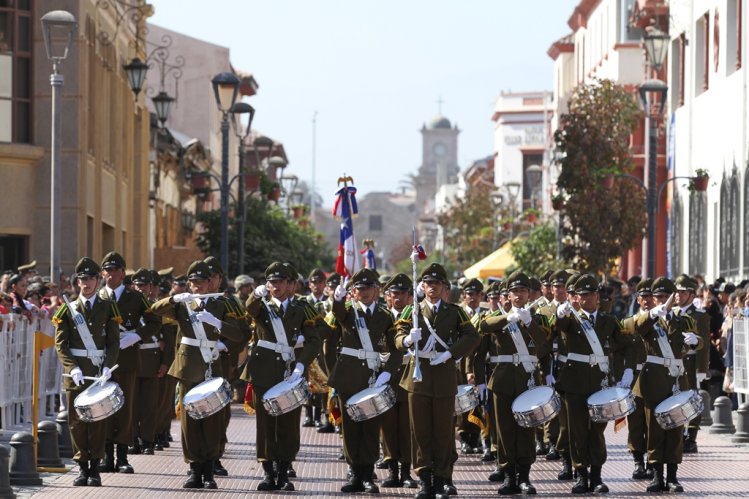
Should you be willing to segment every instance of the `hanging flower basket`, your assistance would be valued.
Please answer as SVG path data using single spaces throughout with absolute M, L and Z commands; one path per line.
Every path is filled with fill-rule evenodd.
M 276 185 L 270 191 L 267 196 L 267 199 L 271 201 L 277 202 L 280 198 L 281 193 L 281 189 L 280 186 Z
M 508 231 L 510 230 L 512 226 L 511 222 L 504 222 L 502 226 L 504 231 Z
M 537 213 L 533 212 L 529 212 L 528 214 L 527 212 L 526 219 L 527 221 L 532 224 L 536 223 L 538 221 L 538 217 Z
M 260 175 L 259 171 L 255 170 L 256 171 L 250 171 L 244 174 L 245 190 L 248 191 L 254 191 L 258 189 L 260 185 Z
M 706 174 L 698 174 L 697 176 L 693 177 L 691 181 L 693 187 L 695 191 L 700 192 L 704 192 L 708 189 L 709 176 Z
M 194 173 L 190 178 L 191 185 L 194 192 L 198 193 L 203 192 L 209 188 L 209 177 L 202 173 Z
M 614 175 L 609 174 L 604 176 L 600 177 L 599 181 L 599 185 L 605 190 L 609 190 L 613 188 L 615 178 Z
M 305 206 L 303 205 L 296 205 L 292 207 L 292 215 L 294 219 L 300 219 L 304 214 L 305 210 Z
M 556 211 L 560 211 L 564 206 L 564 199 L 560 196 L 556 196 L 551 199 L 552 208 Z

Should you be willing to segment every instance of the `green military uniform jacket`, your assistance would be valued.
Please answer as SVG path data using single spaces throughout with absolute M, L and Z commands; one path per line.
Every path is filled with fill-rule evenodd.
M 178 379 L 190 383 L 199 383 L 204 381 L 208 364 L 204 361 L 199 347 L 189 345 L 177 342 L 175 359 L 169 370 L 169 374 Z M 239 341 L 242 333 L 235 323 L 229 316 L 230 310 L 224 297 L 216 299 L 209 299 L 203 306 L 205 310 L 211 313 L 223 323 L 220 331 L 207 323 L 203 323 L 207 341 L 216 341 L 223 338 Z M 152 305 L 153 313 L 176 321 L 178 325 L 178 340 L 184 337 L 196 339 L 188 313 L 187 306 L 194 307 L 195 311 L 199 309 L 194 302 L 182 303 L 174 303 L 171 297 L 159 300 Z M 211 367 L 213 376 L 225 376 L 220 362 L 212 362 Z
M 227 321 L 234 321 L 241 333 L 239 340 L 228 339 L 224 341 L 228 351 L 222 352 L 220 356 L 226 376 L 229 381 L 234 381 L 238 376 L 237 369 L 239 361 L 239 356 L 243 349 L 247 347 L 252 331 L 248 316 L 244 307 L 235 296 L 224 297 L 228 308 Z
M 694 331 L 694 324 L 691 318 L 686 315 L 672 315 L 670 319 L 661 318 L 657 320 L 652 319 L 645 313 L 639 316 L 636 325 L 637 332 L 643 339 L 647 355 L 664 357 L 658 341 L 658 333 L 655 327 L 656 323 L 667 336 L 675 359 L 682 359 L 690 349 L 700 350 L 705 345 L 698 336 L 699 342 L 694 347 L 684 344 L 684 332 Z M 666 366 L 645 362 L 642 370 L 633 389 L 634 394 L 641 397 L 649 404 L 656 405 L 672 395 L 675 378 L 670 375 L 669 370 Z M 678 380 L 680 390 L 686 390 L 690 388 L 686 375 L 681 375 Z
M 419 304 L 419 326 L 422 330 L 422 338 L 419 343 L 420 351 L 426 343 L 430 334 L 425 318 L 431 323 L 436 333 L 447 345 L 453 357 L 443 364 L 432 366 L 428 358 L 411 359 L 401 378 L 401 385 L 407 392 L 434 397 L 446 397 L 455 396 L 457 389 L 457 381 L 454 362 L 472 353 L 480 342 L 479 334 L 465 312 L 460 306 L 442 301 L 439 306 L 437 317 L 433 315 L 432 307 L 426 299 Z M 396 347 L 403 352 L 409 348 L 403 343 L 413 326 L 412 305 L 407 305 L 396 325 Z M 416 362 L 419 362 L 422 375 L 422 382 L 414 382 L 413 378 Z M 446 350 L 438 341 L 435 345 L 436 355 Z
M 385 307 L 378 303 L 374 302 L 374 310 L 370 319 L 366 319 L 366 313 L 358 303 L 335 301 L 333 305 L 333 313 L 337 322 L 341 327 L 341 346 L 358 350 L 363 348 L 355 323 L 354 306 L 359 307 L 356 311 L 361 319 L 366 323 L 372 348 L 383 355 L 389 354 L 387 361 L 379 370 L 391 373 L 391 379 L 397 371 L 402 362 L 402 353 L 395 348 L 395 329 L 392 315 Z M 371 379 L 379 374 L 370 370 L 366 360 L 340 353 L 327 383 L 340 393 L 353 394 L 369 387 Z
M 633 335 L 624 332 L 616 318 L 604 312 L 598 311 L 596 315 L 594 328 L 605 355 L 611 357 L 612 352 L 624 356 L 624 367 L 634 369 Z M 588 395 L 602 389 L 601 383 L 606 375 L 601 370 L 598 365 L 592 366 L 587 363 L 575 361 L 568 359 L 561 369 L 556 385 L 560 390 L 566 393 L 581 395 Z M 571 315 L 557 319 L 556 327 L 567 354 L 574 353 L 585 355 L 593 354 L 592 349 L 582 328 L 575 317 Z M 609 375 L 611 375 L 611 364 L 609 364 Z M 615 381 L 610 377 L 609 382 Z
M 633 336 L 634 359 L 635 365 L 632 369 L 634 376 L 633 387 L 643 367 L 647 355 L 644 342 L 641 336 L 636 334 L 637 322 L 641 315 L 647 315 L 648 311 L 640 310 L 635 315 L 625 318 L 622 322 L 622 330 L 627 334 Z M 613 374 L 615 379 L 620 379 L 623 374 L 624 368 L 624 357 L 617 355 L 612 355 L 611 364 L 613 368 Z
M 508 395 L 517 395 L 527 390 L 529 377 L 535 373 L 527 373 L 522 363 L 516 364 L 503 362 L 497 364 L 487 385 L 493 393 Z M 514 341 L 506 328 L 508 324 L 507 315 L 498 310 L 485 316 L 479 325 L 482 333 L 492 336 L 496 345 L 497 355 L 512 355 L 518 353 Z M 517 324 L 530 355 L 535 355 L 539 358 L 549 354 L 550 348 L 547 320 L 543 315 L 535 314 L 527 326 L 520 321 Z
M 116 304 L 109 300 L 104 300 L 97 296 L 87 317 L 84 311 L 83 303 L 80 298 L 70 304 L 83 313 L 89 330 L 97 349 L 105 351 L 105 357 L 102 366 L 112 368 L 117 362 L 119 351 L 119 323 L 120 317 Z M 69 374 L 74 368 L 79 367 L 85 376 L 99 376 L 99 369 L 88 357 L 79 357 L 72 354 L 71 349 L 87 349 L 77 330 L 72 316 L 67 304 L 63 304 L 52 318 L 56 328 L 55 337 L 55 344 L 59 359 L 63 366 L 63 372 Z M 77 389 L 71 377 L 64 377 L 64 390 L 71 390 Z
M 697 350 L 695 360 L 695 373 L 709 373 L 710 341 L 710 319 L 707 313 L 698 309 L 692 305 L 682 310 L 680 315 L 686 315 L 692 319 L 695 328 L 691 331 L 696 333 L 702 340 L 704 347 Z M 692 387 L 698 390 L 699 387 Z M 690 365 L 686 365 L 688 370 Z
M 283 380 L 287 370 L 287 366 L 280 353 L 259 346 L 256 341 L 263 340 L 276 343 L 276 338 L 271 322 L 270 317 L 263 300 L 252 294 L 246 303 L 247 313 L 255 320 L 255 327 L 254 331 L 256 342 L 252 349 L 246 366 L 241 378 L 252 383 L 255 387 L 267 388 L 272 387 Z M 290 299 L 282 319 L 288 345 L 294 347 L 299 336 L 304 335 L 304 344 L 302 348 L 295 351 L 295 361 L 303 364 L 306 369 L 321 349 L 320 329 L 326 326 L 319 315 L 306 301 Z
M 539 357 L 540 376 L 543 378 L 549 374 L 552 374 L 558 378 L 560 367 L 555 355 L 564 355 L 565 351 L 562 343 L 559 339 L 559 335 L 557 331 L 557 320 L 556 311 L 559 304 L 555 299 L 538 307 L 534 313 L 544 318 L 544 328 L 547 333 L 547 340 L 549 344 L 548 353 Z
M 162 350 L 164 343 L 161 318 L 152 314 L 150 308 L 151 301 L 146 299 L 149 304 L 149 310 L 146 314 L 150 316 L 157 321 L 159 327 L 156 331 L 156 334 L 152 334 L 150 338 L 144 338 L 142 344 L 136 344 L 131 348 L 138 349 L 140 368 L 138 374 L 139 377 L 155 378 L 158 374 L 164 354 Z M 161 347 L 151 348 L 142 348 L 143 345 L 151 345 L 155 343 L 159 343 Z

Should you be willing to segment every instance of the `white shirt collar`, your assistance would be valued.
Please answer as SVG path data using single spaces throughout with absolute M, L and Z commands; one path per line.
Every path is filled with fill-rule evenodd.
M 441 299 L 437 301 L 439 302 L 433 304 L 427 300 L 424 301 L 430 309 L 434 310 L 436 308 L 438 311 L 441 307 Z
M 369 306 L 368 306 L 362 303 L 364 302 L 359 302 L 360 307 L 362 311 L 366 313 L 368 309 L 373 315 L 376 303 L 374 300 Z
M 106 292 L 108 297 L 110 297 L 113 291 L 115 294 L 116 300 L 119 300 L 125 288 L 124 284 L 120 284 L 117 288 L 113 289 L 108 286 L 105 286 Z
M 88 300 L 92 309 L 94 305 L 97 293 L 93 293 L 91 297 L 87 298 L 82 295 L 80 295 L 81 304 L 82 304 L 84 308 L 85 310 L 85 305 Z

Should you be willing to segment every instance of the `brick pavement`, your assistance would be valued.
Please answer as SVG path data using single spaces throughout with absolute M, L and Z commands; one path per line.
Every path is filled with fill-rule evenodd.
M 234 405 L 227 452 L 222 462 L 229 471 L 230 477 L 217 477 L 219 490 L 192 491 L 181 489 L 187 467 L 183 461 L 179 442 L 153 456 L 132 456 L 131 461 L 136 471 L 135 475 L 103 474 L 102 488 L 72 487 L 72 481 L 78 469 L 63 475 L 46 475 L 43 488 L 16 488 L 20 498 L 90 498 L 207 497 L 211 498 L 282 497 L 297 495 L 325 497 L 346 495 L 339 492 L 346 473 L 346 465 L 337 459 L 340 441 L 337 434 L 319 434 L 311 428 L 302 428 L 302 447 L 295 465 L 299 478 L 293 480 L 298 492 L 278 494 L 256 493 L 255 489 L 263 473 L 254 457 L 254 418 L 247 416 L 238 405 Z M 704 429 L 699 436 L 700 454 L 686 456 L 680 470 L 680 480 L 686 491 L 681 497 L 749 497 L 749 446 L 734 446 L 728 437 L 711 435 Z M 657 496 L 644 493 L 647 481 L 634 482 L 631 478 L 632 464 L 625 445 L 626 430 L 615 435 L 610 424 L 606 434 L 609 444 L 609 457 L 602 474 L 612 491 L 610 497 Z M 497 497 L 497 485 L 485 480 L 492 466 L 479 462 L 477 456 L 461 456 L 456 466 L 455 482 L 462 497 Z M 560 482 L 555 479 L 560 463 L 541 460 L 535 464 L 531 476 L 540 496 L 554 497 L 568 496 L 572 482 Z M 380 497 L 413 497 L 414 489 L 381 489 Z M 172 433 L 178 441 L 179 426 L 176 420 L 172 426 Z M 385 476 L 385 470 L 377 470 L 381 478 Z

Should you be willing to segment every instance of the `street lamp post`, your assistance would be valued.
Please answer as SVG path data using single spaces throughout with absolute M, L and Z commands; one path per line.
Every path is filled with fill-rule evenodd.
M 542 179 L 543 171 L 542 167 L 536 164 L 528 166 L 525 173 L 526 175 L 526 179 L 529 185 L 531 193 L 531 208 L 536 209 L 537 191 L 540 185 Z
M 50 77 L 50 82 L 52 89 L 52 121 L 50 167 L 51 180 L 50 193 L 50 278 L 51 282 L 58 282 L 60 269 L 60 258 L 59 245 L 60 237 L 59 208 L 61 172 L 60 164 L 61 142 L 61 125 L 60 98 L 64 77 L 59 72 L 62 61 L 66 59 L 74 41 L 74 35 L 77 28 L 77 22 L 74 16 L 69 12 L 61 10 L 47 12 L 41 19 L 42 30 L 46 52 L 53 65 L 53 71 Z M 55 42 L 54 38 L 60 35 L 66 36 L 65 44 Z
M 254 118 L 255 109 L 247 103 L 241 102 L 233 104 L 232 111 L 232 125 L 234 132 L 238 139 L 239 143 L 239 162 L 238 171 L 239 179 L 237 204 L 239 213 L 238 254 L 237 271 L 237 275 L 244 274 L 244 237 L 246 216 L 245 199 L 245 182 L 243 176 L 245 172 L 245 142 L 250 133 L 252 122 Z M 246 116 L 246 123 L 241 122 L 241 116 Z
M 228 270 L 228 209 L 229 187 L 228 171 L 229 165 L 229 113 L 236 101 L 240 80 L 231 72 L 222 72 L 213 77 L 212 83 L 217 106 L 222 115 L 221 129 L 222 143 L 221 178 L 220 188 L 221 192 L 220 207 L 221 224 L 220 261 L 223 269 Z

